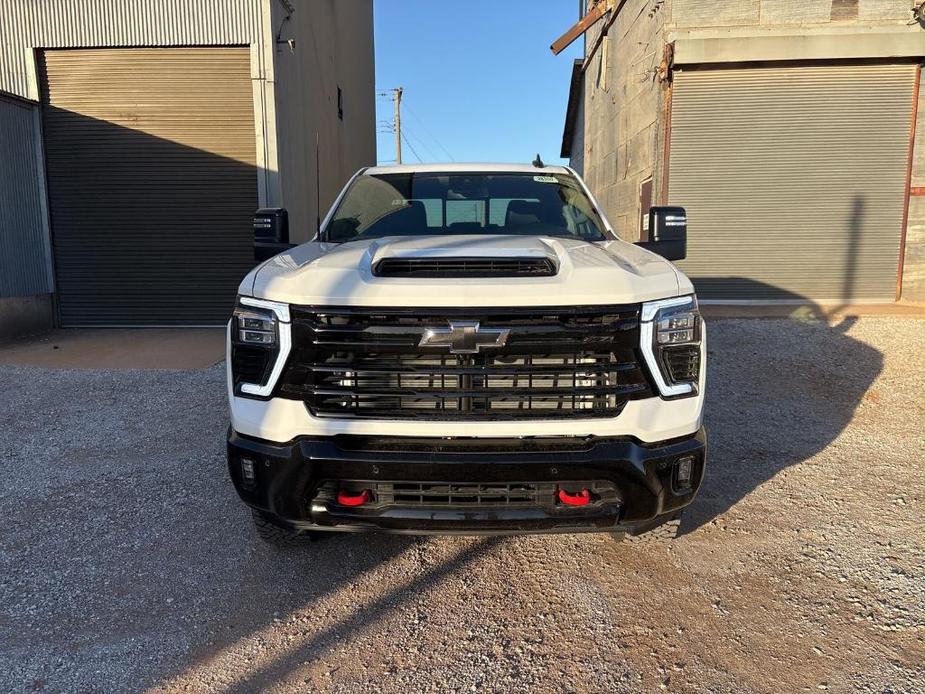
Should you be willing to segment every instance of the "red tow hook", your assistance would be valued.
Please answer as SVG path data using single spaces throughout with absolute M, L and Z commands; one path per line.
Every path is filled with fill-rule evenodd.
M 351 493 L 342 489 L 338 493 L 337 500 L 338 504 L 345 506 L 352 507 L 360 506 L 369 502 L 371 498 L 371 494 L 368 489 L 364 489 L 360 493 L 356 494 Z
M 560 502 L 566 505 L 573 506 L 582 506 L 587 505 L 590 501 L 591 495 L 589 489 L 584 489 L 574 494 L 570 493 L 560 488 L 557 491 L 557 497 Z

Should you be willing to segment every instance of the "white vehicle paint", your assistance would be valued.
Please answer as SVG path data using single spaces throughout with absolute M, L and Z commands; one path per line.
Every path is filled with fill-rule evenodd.
M 345 243 L 329 243 L 313 240 L 272 258 L 251 271 L 240 284 L 239 295 L 262 301 L 305 306 L 472 308 L 632 304 L 692 295 L 694 286 L 666 259 L 620 239 L 591 243 L 571 238 L 468 235 L 422 237 L 391 237 Z M 701 368 L 697 396 L 674 400 L 657 397 L 630 401 L 618 416 L 598 419 L 507 421 L 411 421 L 399 419 L 343 419 L 314 417 L 300 401 L 280 398 L 255 399 L 234 393 L 229 345 L 228 380 L 233 430 L 266 441 L 286 442 L 303 435 L 330 436 L 339 434 L 447 437 L 631 436 L 645 442 L 656 442 L 693 434 L 702 427 L 705 368 Z M 373 267 L 380 258 L 444 258 L 462 255 L 469 257 L 544 257 L 554 259 L 560 271 L 552 277 L 447 279 L 383 278 L 374 276 Z M 449 173 L 484 172 L 536 173 L 535 167 L 512 164 L 452 164 L 436 165 L 373 167 L 356 175 L 429 172 Z M 549 166 L 542 173 L 559 173 L 581 178 L 569 168 Z M 326 226 L 343 195 L 343 191 L 324 220 Z M 257 393 L 268 394 L 274 388 L 272 380 Z M 706 355 L 706 332 L 704 326 L 701 348 Z M 612 227 L 597 207 L 606 227 L 613 233 Z

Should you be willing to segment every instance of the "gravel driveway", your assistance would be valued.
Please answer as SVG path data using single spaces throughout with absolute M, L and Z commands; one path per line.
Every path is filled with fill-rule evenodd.
M 223 446 L 227 419 L 222 366 L 203 371 L 73 371 L 2 367 L 0 462 L 0 688 L 15 691 L 251 691 L 259 689 L 353 691 L 817 691 L 922 692 L 925 678 L 925 321 L 869 317 L 839 324 L 770 320 L 712 322 L 708 405 L 711 453 L 706 484 L 682 528 L 685 535 L 669 547 L 641 548 L 615 543 L 606 535 L 542 536 L 497 539 L 337 536 L 285 554 L 259 544 L 226 475 Z

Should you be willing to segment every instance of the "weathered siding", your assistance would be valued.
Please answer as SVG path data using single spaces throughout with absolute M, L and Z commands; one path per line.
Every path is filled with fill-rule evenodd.
M 37 145 L 37 120 L 34 106 L 0 95 L 0 297 L 18 297 L 52 292 L 47 263 L 45 220 Z
M 917 194 L 909 197 L 908 220 L 906 232 L 905 257 L 901 296 L 902 300 L 925 303 L 925 195 Z M 911 179 L 911 187 L 921 193 L 925 192 L 925 70 L 921 70 L 920 77 L 917 110 L 917 125 L 914 143 L 914 154 Z
M 585 75 L 583 166 L 585 178 L 621 237 L 627 240 L 638 240 L 640 209 L 639 197 L 641 185 L 648 177 L 656 180 L 655 200 L 659 194 L 656 168 L 663 124 L 663 87 L 654 75 L 663 58 L 662 43 L 656 38 L 661 36 L 666 16 L 665 7 L 649 0 L 629 0 L 610 31 L 606 52 L 598 51 Z M 587 45 L 592 45 L 600 30 L 600 23 L 588 34 Z
M 33 102 L 40 99 L 36 54 L 47 49 L 248 46 L 256 156 L 254 169 L 260 206 L 289 206 L 293 241 L 305 241 L 313 235 L 317 221 L 352 171 L 375 160 L 374 74 L 372 0 L 60 0 L 0 0 L 0 89 Z M 17 256 L 3 247 L 0 271 Z M 0 196 L 18 194 L 3 178 Z M 7 271 L 0 278 L 0 296 L 12 278 Z M 26 290 L 46 293 L 51 290 L 47 276 L 45 284 Z M 0 197 L 2 215 L 15 208 Z M 342 95 L 343 119 L 338 117 L 338 86 Z M 2 175 L 7 176 L 10 159 L 4 152 Z M 31 266 L 19 264 L 16 271 L 27 276 Z M 1 122 L 3 136 L 14 131 Z M 2 244 L 7 242 L 8 231 L 4 226 Z M 44 206 L 44 192 L 40 189 L 39 202 Z M 0 335 L 5 330 L 0 314 Z M 46 254 L 40 260 L 49 266 Z M 293 39 L 291 49 L 284 41 Z
M 4 0 L 0 22 L 0 90 L 37 100 L 32 52 L 33 48 L 161 46 L 251 44 L 257 42 L 260 19 L 260 0 Z
M 586 74 L 583 104 L 583 146 L 572 150 L 572 163 L 580 165 L 590 186 L 623 238 L 635 241 L 639 236 L 640 188 L 647 177 L 653 180 L 653 202 L 662 202 L 671 183 L 664 174 L 667 135 L 666 98 L 670 86 L 655 77 L 666 44 L 676 41 L 679 64 L 731 62 L 739 64 L 757 60 L 795 60 L 802 49 L 802 60 L 901 56 L 921 59 L 925 53 L 921 28 L 909 25 L 911 3 L 907 0 L 628 0 L 610 31 L 606 73 L 601 80 L 601 56 L 595 56 Z M 910 200 L 904 268 L 903 299 L 925 301 L 925 196 L 917 195 Z M 913 186 L 925 187 L 925 107 L 920 102 Z M 586 46 L 592 46 L 603 21 L 587 33 Z
M 323 216 L 348 178 L 361 167 L 374 164 L 376 159 L 373 36 L 373 0 L 315 0 L 310 3 L 298 3 L 286 22 L 287 11 L 274 1 L 272 26 L 281 27 L 280 41 L 295 40 L 294 48 L 280 45 L 276 53 L 275 74 L 277 89 L 277 122 L 283 143 L 279 150 L 279 169 L 282 194 L 281 203 L 288 209 L 293 243 L 307 241 L 315 234 L 319 217 Z M 337 89 L 341 90 L 343 120 L 338 116 Z
M 778 26 L 833 23 L 872 22 L 907 20 L 911 18 L 909 0 L 671 0 L 671 23 L 677 28 L 700 28 L 726 26 Z

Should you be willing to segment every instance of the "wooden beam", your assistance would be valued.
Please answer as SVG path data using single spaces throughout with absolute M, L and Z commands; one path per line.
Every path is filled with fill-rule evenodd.
M 622 8 L 625 4 L 627 0 L 620 0 L 610 12 L 612 12 L 603 25 L 600 33 L 585 58 L 581 68 L 582 74 L 586 71 L 592 59 L 602 43 L 610 28 L 616 20 Z
M 553 43 L 550 47 L 554 55 L 558 55 L 560 53 L 583 34 L 605 14 L 607 2 L 598 2 L 590 11 Z

